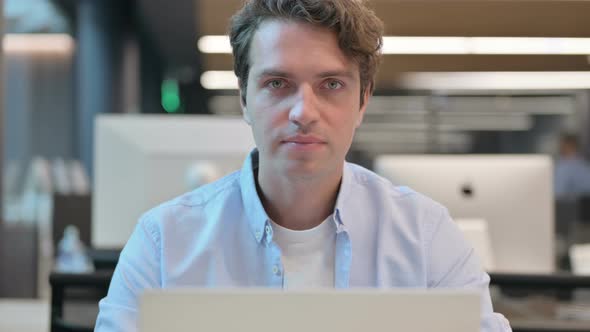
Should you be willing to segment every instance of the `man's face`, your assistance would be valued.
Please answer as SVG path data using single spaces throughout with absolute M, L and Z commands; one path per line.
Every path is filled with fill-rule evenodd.
M 367 103 L 368 93 L 364 96 L 365 102 L 360 106 L 360 81 L 358 65 L 343 54 L 338 45 L 335 33 L 327 29 L 301 23 L 277 20 L 263 22 L 254 36 L 250 48 L 250 71 L 245 94 L 246 104 L 242 105 L 246 121 L 251 125 L 260 156 L 260 162 L 267 168 L 284 175 L 313 178 L 339 170 L 350 147 L 355 130 L 360 125 Z
M 578 150 L 576 143 L 573 142 L 568 140 L 562 140 L 560 143 L 560 155 L 564 157 L 571 157 L 576 155 L 577 153 L 577 148 Z

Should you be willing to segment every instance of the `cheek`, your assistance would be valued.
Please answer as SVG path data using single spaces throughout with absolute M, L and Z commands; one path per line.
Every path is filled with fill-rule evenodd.
M 288 99 L 278 100 L 272 100 L 268 98 L 260 98 L 256 100 L 255 116 L 258 122 L 262 124 L 267 130 L 271 130 L 273 128 L 278 128 L 285 125 L 285 122 L 288 122 L 289 115 L 289 111 L 291 107 Z
M 330 112 L 329 116 L 326 120 L 333 124 L 340 132 L 349 132 L 355 128 L 359 120 L 360 116 L 360 110 L 351 108 L 349 105 L 346 107 L 335 108 L 335 112 Z
M 274 135 L 275 129 L 278 125 L 272 110 L 267 109 L 263 109 L 252 113 L 253 121 L 252 127 L 254 132 L 255 137 L 258 143 L 263 144 L 268 144 L 269 141 L 271 141 Z
M 343 146 L 348 147 L 352 141 L 354 137 L 359 117 L 356 115 L 351 114 L 347 117 L 342 116 L 339 120 L 338 118 L 339 122 L 335 123 L 335 127 L 338 135 Z M 354 112 L 359 112 L 357 111 L 350 110 Z

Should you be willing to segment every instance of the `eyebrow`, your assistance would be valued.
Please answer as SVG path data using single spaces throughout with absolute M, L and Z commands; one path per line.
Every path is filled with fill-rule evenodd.
M 355 77 L 353 72 L 348 70 L 332 70 L 326 71 L 319 74 L 315 76 L 319 78 L 336 77 L 344 77 L 352 79 Z M 257 75 L 257 80 L 258 80 L 264 77 L 274 77 L 291 78 L 294 76 L 286 72 L 275 69 L 268 69 L 263 71 Z
M 335 70 L 333 71 L 329 71 L 321 73 L 317 76 L 321 78 L 334 77 L 344 77 L 352 79 L 355 77 L 353 72 L 348 70 Z
M 261 72 L 261 73 L 257 75 L 257 80 L 258 80 L 264 77 L 277 77 L 290 78 L 293 76 L 288 73 L 280 70 L 272 69 L 268 69 Z

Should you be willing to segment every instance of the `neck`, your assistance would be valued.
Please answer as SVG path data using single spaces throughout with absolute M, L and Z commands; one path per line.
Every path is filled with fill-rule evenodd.
M 333 213 L 342 177 L 342 167 L 337 171 L 320 178 L 292 178 L 279 175 L 271 170 L 265 169 L 261 164 L 256 178 L 257 190 L 268 216 L 276 223 L 286 228 L 294 230 L 306 230 L 317 226 Z

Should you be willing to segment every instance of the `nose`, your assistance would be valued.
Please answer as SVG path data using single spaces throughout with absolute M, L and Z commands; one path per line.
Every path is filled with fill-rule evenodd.
M 318 120 L 319 116 L 316 97 L 313 88 L 308 85 L 302 85 L 299 90 L 296 101 L 289 113 L 289 120 L 297 126 L 300 130 L 305 131 Z

